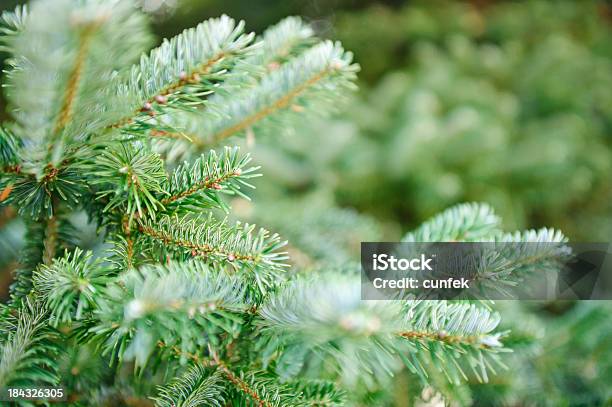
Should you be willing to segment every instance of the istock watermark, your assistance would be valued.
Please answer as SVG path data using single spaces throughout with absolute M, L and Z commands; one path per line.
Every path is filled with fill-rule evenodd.
M 381 254 L 374 254 L 372 264 L 373 270 L 381 271 L 390 270 L 404 270 L 402 271 L 411 270 L 432 270 L 430 263 L 432 262 L 433 258 L 428 258 L 423 254 L 421 254 L 420 258 L 414 258 L 410 259 L 400 258 L 399 259 L 394 256 L 385 253 Z
M 543 300 L 566 299 L 570 300 L 591 299 L 612 299 L 612 245 L 608 243 L 523 242 L 483 242 L 479 243 L 447 242 L 418 243 L 364 242 L 361 247 L 362 279 L 362 300 L 392 300 L 408 298 L 437 299 L 478 299 L 505 300 L 512 299 Z

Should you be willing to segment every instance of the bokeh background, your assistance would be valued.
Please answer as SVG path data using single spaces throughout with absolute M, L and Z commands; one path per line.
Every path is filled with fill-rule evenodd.
M 545 227 L 559 228 L 573 241 L 612 241 L 612 1 L 490 1 L 256 0 L 143 0 L 143 8 L 150 13 L 158 38 L 168 37 L 209 17 L 224 13 L 247 22 L 247 29 L 259 32 L 287 15 L 299 15 L 312 24 L 321 36 L 340 40 L 361 66 L 360 89 L 333 115 L 272 134 L 257 134 L 244 143 L 263 167 L 253 202 L 235 201 L 234 208 L 241 218 L 256 221 L 288 237 L 293 261 L 302 268 L 320 262 L 343 262 L 356 259 L 361 240 L 396 240 L 407 230 L 455 203 L 470 201 L 488 202 L 503 219 L 507 230 Z M 448 400 L 473 405 L 604 405 L 612 402 L 612 308 L 608 302 L 498 304 L 505 324 L 512 331 L 508 339 L 517 351 L 508 358 L 509 369 L 494 377 L 489 385 L 470 383 L 469 388 L 445 385 L 442 376 L 431 380 Z M 11 266 L 18 257 L 19 247 L 0 248 L 0 265 L 8 265 L 0 273 L 0 291 L 6 296 Z M 412 397 L 409 377 L 398 377 L 396 399 L 379 402 L 405 406 Z M 0 8 L 9 9 L 22 2 L 2 0 Z M 9 233 L 20 233 L 16 223 Z M 1 103 L 2 117 L 8 117 Z

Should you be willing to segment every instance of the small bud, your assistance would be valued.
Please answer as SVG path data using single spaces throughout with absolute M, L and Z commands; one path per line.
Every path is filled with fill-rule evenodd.
M 223 187 L 218 183 L 216 182 L 211 185 L 211 188 L 217 190 L 221 190 Z
M 239 168 L 238 168 L 234 170 L 233 173 L 236 176 L 240 176 L 242 174 L 242 170 Z
M 197 83 L 201 81 L 201 78 L 199 74 L 198 73 L 195 73 L 192 75 L 192 79 L 194 83 Z
M 185 71 L 181 71 L 179 75 L 179 79 L 182 81 L 185 81 L 187 78 L 187 73 Z
M 443 339 L 447 337 L 448 335 L 446 331 L 444 330 L 442 330 L 438 333 L 438 337 L 441 339 Z
M 215 310 L 216 308 L 216 304 L 214 303 L 209 303 L 208 306 L 209 310 Z
M 193 257 L 197 256 L 197 252 L 194 248 L 191 252 L 191 254 Z
M 340 318 L 339 324 L 343 329 L 348 330 L 353 330 L 355 327 L 355 323 L 353 319 L 349 316 L 346 316 L 341 319 Z
M 145 102 L 143 105 L 142 110 L 145 111 L 150 111 L 152 108 L 152 104 L 149 102 Z
M 233 262 L 235 260 L 235 256 L 234 254 L 230 254 L 227 256 L 227 260 L 231 262 Z
M 163 95 L 156 95 L 155 98 L 156 102 L 160 104 L 166 104 L 167 102 L 167 97 Z
M 156 116 L 156 112 L 152 110 L 148 112 L 148 115 L 152 117 L 155 117 Z
M 273 71 L 279 68 L 280 66 L 281 65 L 277 62 L 275 61 L 268 63 L 268 69 L 269 71 Z

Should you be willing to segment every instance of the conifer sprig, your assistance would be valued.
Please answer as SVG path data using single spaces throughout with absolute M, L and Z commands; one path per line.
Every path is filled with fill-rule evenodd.
M 408 327 L 396 334 L 409 342 L 409 352 L 403 353 L 403 360 L 412 371 L 426 378 L 428 369 L 435 368 L 441 371 L 453 382 L 457 383 L 467 378 L 465 371 L 467 367 L 481 381 L 488 381 L 487 370 L 495 372 L 495 368 L 504 368 L 497 353 L 506 351 L 500 339 L 504 332 L 491 333 L 497 327 L 500 321 L 499 314 L 493 313 L 487 309 L 468 303 L 440 301 L 415 301 L 407 303 L 405 316 Z M 454 349 L 455 353 L 448 351 Z
M 255 230 L 255 225 L 243 224 L 239 222 L 232 225 L 225 220 L 217 221 L 212 216 L 195 218 L 186 215 L 182 217 L 164 215 L 155 221 L 145 219 L 139 220 L 139 231 L 164 253 L 176 253 L 185 258 L 195 257 L 204 259 L 211 262 L 233 266 L 238 269 L 243 268 L 265 275 L 271 273 L 276 274 L 288 266 L 282 262 L 287 259 L 285 253 L 277 251 L 285 245 L 277 234 L 272 234 L 264 229 Z
M 218 95 L 210 100 L 207 108 L 193 115 L 178 115 L 178 121 L 173 124 L 188 141 L 174 139 L 163 144 L 169 156 L 180 156 L 186 154 L 192 149 L 201 150 L 218 144 L 230 136 L 288 121 L 290 118 L 301 117 L 301 113 L 327 114 L 335 108 L 342 95 L 354 89 L 354 80 L 359 66 L 352 64 L 352 54 L 343 50 L 340 44 L 329 41 L 323 41 L 306 50 L 282 64 L 277 64 L 267 68 L 268 72 L 253 86 L 234 93 L 220 91 Z M 332 100 L 331 94 L 336 95 Z
M 174 379 L 167 384 L 158 388 L 158 395 L 152 399 L 158 404 L 156 405 L 163 407 L 194 407 L 198 406 L 209 407 L 221 407 L 226 404 L 224 397 L 226 390 L 223 384 L 225 380 L 223 376 L 220 372 L 200 364 L 195 364 L 190 367 L 179 377 Z
M 259 167 L 246 167 L 252 158 L 247 154 L 240 156 L 238 148 L 226 147 L 222 153 L 218 154 L 213 150 L 197 159 L 191 164 L 186 163 L 174 170 L 169 182 L 168 195 L 159 201 L 166 207 L 167 212 L 175 212 L 182 209 L 207 208 L 221 208 L 227 211 L 229 210 L 223 199 L 219 196 L 219 192 L 232 195 L 238 195 L 244 198 L 249 199 L 241 190 L 241 186 L 255 188 L 245 180 L 261 175 L 256 172 Z
M 86 315 L 90 315 L 95 308 L 98 296 L 102 294 L 106 285 L 110 280 L 111 270 L 102 266 L 100 259 L 92 260 L 93 252 L 84 252 L 77 247 L 72 254 L 68 252 L 61 258 L 55 258 L 51 264 L 40 266 L 33 276 L 34 288 L 45 304 L 51 315 L 50 324 L 54 326 L 60 324 L 82 319 Z
M 442 242 L 465 241 L 483 241 L 490 240 L 500 232 L 500 220 L 489 205 L 474 203 L 456 205 L 437 215 L 421 225 L 420 227 L 406 235 L 402 240 L 405 242 Z
M 170 40 L 165 40 L 161 46 L 151 51 L 150 55 L 141 57 L 140 63 L 134 66 L 124 75 L 118 77 L 110 88 L 112 92 L 109 96 L 111 103 L 105 103 L 108 127 L 122 127 L 140 121 L 143 128 L 150 128 L 146 122 L 159 111 L 161 113 L 165 106 L 178 107 L 202 103 L 201 98 L 211 91 L 215 80 L 219 79 L 224 73 L 224 69 L 231 67 L 234 58 L 249 52 L 255 34 L 243 34 L 244 22 L 237 23 L 225 15 L 218 18 L 208 20 L 193 28 L 187 30 Z M 131 131 L 140 128 L 131 126 Z M 125 112 L 134 112 L 127 116 Z
M 223 339 L 222 333 L 238 334 L 241 321 L 240 313 L 248 309 L 245 300 L 245 286 L 240 280 L 223 272 L 211 268 L 200 262 L 172 263 L 167 266 L 147 266 L 138 271 L 133 269 L 122 276 L 102 293 L 103 301 L 97 309 L 95 318 L 98 322 L 83 334 L 89 341 L 93 341 L 119 359 L 135 359 L 139 366 L 144 366 L 152 353 L 157 349 L 166 350 L 175 346 L 183 352 L 196 352 L 198 348 L 208 343 L 219 344 Z M 165 345 L 161 348 L 157 345 L 161 342 Z
M 11 35 L 3 37 L 4 45 L 12 52 L 6 76 L 7 97 L 16 122 L 12 125 L 19 133 L 26 147 L 22 152 L 29 162 L 42 161 L 43 166 L 49 164 L 57 167 L 64 158 L 66 146 L 95 128 L 96 116 L 91 114 L 95 104 L 103 102 L 99 90 L 105 86 L 113 72 L 124 64 L 132 62 L 150 42 L 150 37 L 145 29 L 145 20 L 142 15 L 133 13 L 134 2 L 130 1 L 116 1 L 89 0 L 76 5 L 70 0 L 51 2 L 33 1 L 27 14 L 18 8 L 15 13 L 5 14 L 4 21 L 10 22 L 13 29 Z M 34 168 L 39 175 L 42 168 Z
M 130 224 L 136 213 L 140 217 L 155 217 L 156 212 L 164 207 L 158 197 L 163 194 L 163 185 L 166 181 L 166 173 L 162 159 L 157 154 L 145 151 L 141 146 L 136 146 L 126 143 L 114 143 L 95 155 L 92 162 L 85 167 L 91 172 L 91 184 L 97 187 L 96 195 L 97 199 L 105 201 L 104 212 L 118 209 L 129 217 Z
M 17 315 L 13 315 L 14 310 L 4 306 L 0 309 L 0 326 L 5 334 L 0 341 L 0 387 L 38 384 L 43 385 L 57 385 L 59 381 L 56 359 L 59 352 L 56 342 L 58 335 L 47 323 L 47 314 L 41 305 L 28 298 L 23 301 Z
M 457 205 L 432 218 L 413 231 L 406 234 L 402 241 L 406 242 L 419 243 L 424 247 L 430 242 L 444 241 L 449 242 L 485 242 L 480 247 L 473 246 L 474 251 L 480 251 L 478 264 L 474 264 L 475 269 L 471 278 L 473 286 L 481 288 L 482 299 L 487 299 L 488 292 L 512 298 L 512 293 L 506 288 L 516 286 L 528 273 L 532 272 L 558 269 L 561 262 L 571 256 L 571 248 L 566 245 L 567 239 L 561 232 L 551 229 L 530 230 L 507 233 L 502 232 L 499 219 L 490 206 L 483 204 L 471 203 Z

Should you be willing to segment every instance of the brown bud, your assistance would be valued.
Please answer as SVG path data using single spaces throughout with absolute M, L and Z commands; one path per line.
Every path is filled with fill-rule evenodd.
M 167 97 L 163 95 L 156 95 L 155 98 L 156 102 L 160 104 L 164 104 L 167 103 Z
M 149 102 L 145 102 L 142 107 L 142 111 L 150 111 L 152 108 L 152 104 Z
M 212 184 L 211 187 L 212 188 L 216 190 L 221 190 L 222 188 L 222 186 L 218 183 L 216 182 Z
M 180 71 L 179 78 L 181 81 L 185 81 L 187 78 L 187 73 L 184 71 L 182 71 L 181 73 Z

